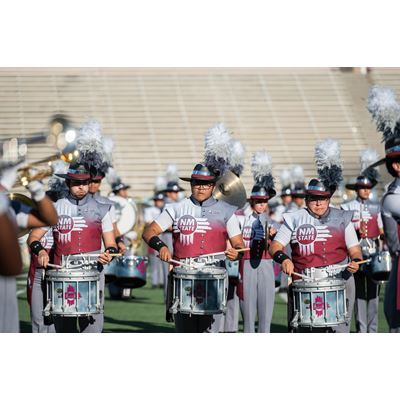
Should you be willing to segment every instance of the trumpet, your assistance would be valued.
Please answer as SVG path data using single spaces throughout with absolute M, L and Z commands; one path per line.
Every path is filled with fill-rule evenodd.
M 54 161 L 61 160 L 67 163 L 71 163 L 75 161 L 79 156 L 79 151 L 73 146 L 67 146 L 63 151 L 50 156 L 38 161 L 30 163 L 18 169 L 19 178 L 18 178 L 14 187 L 22 186 L 26 187 L 30 182 L 40 180 L 52 175 L 54 172 L 52 165 Z M 34 168 L 43 164 L 48 164 L 38 168 Z

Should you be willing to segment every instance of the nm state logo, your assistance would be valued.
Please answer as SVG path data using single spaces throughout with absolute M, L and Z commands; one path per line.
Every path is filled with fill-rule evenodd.
M 74 221 L 72 217 L 67 215 L 60 215 L 59 218 L 57 225 L 57 229 L 60 234 L 68 234 L 73 229 L 74 225 Z
M 196 213 L 196 209 L 193 207 L 184 205 L 184 206 L 181 212 L 181 216 L 177 216 L 173 224 L 173 234 L 179 234 L 179 239 L 180 243 L 186 246 L 194 243 L 194 237 L 195 233 L 205 233 L 211 229 L 210 223 L 207 218 L 195 217 Z
M 182 235 L 189 235 L 193 234 L 196 230 L 198 225 L 195 217 L 194 217 L 190 215 L 185 215 L 183 216 L 182 216 L 178 219 L 177 226 L 179 230 Z
M 306 245 L 310 244 L 314 242 L 317 236 L 317 230 L 314 225 L 308 224 L 306 224 L 299 227 L 296 232 L 296 239 L 299 244 Z

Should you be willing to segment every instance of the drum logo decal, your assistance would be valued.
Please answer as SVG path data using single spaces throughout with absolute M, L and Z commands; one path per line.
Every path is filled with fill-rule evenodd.
M 173 233 L 180 233 L 179 238 L 180 242 L 184 245 L 189 245 L 193 244 L 194 240 L 194 233 L 204 233 L 209 230 L 211 230 L 210 224 L 207 218 L 197 218 L 192 215 L 186 213 L 175 220 L 173 226 Z M 185 210 L 187 212 L 191 210 Z
M 292 243 L 298 243 L 299 245 L 300 254 L 303 256 L 307 256 L 314 253 L 314 246 L 315 242 L 325 241 L 332 236 L 327 226 L 315 226 L 308 223 L 304 223 L 299 226 L 292 234 Z
M 315 310 L 317 317 L 321 317 L 323 314 L 325 309 L 326 309 L 330 308 L 329 304 L 324 302 L 321 296 L 316 296 L 313 305 L 313 310 Z
M 64 296 L 67 301 L 68 306 L 72 306 L 75 302 L 75 300 L 81 298 L 81 297 L 80 293 L 76 293 L 75 289 L 72 285 L 68 285 L 66 292 Z

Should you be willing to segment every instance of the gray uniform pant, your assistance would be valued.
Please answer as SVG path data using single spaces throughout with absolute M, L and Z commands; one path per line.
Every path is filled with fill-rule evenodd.
M 181 333 L 216 333 L 220 332 L 223 322 L 223 314 L 205 315 L 193 315 L 183 314 L 178 312 L 178 313 L 174 315 L 174 319 L 176 332 Z
M 379 294 L 379 285 L 374 282 L 363 272 L 356 272 L 354 276 L 356 293 L 355 308 L 356 328 L 358 333 L 376 333 L 378 330 L 378 316 Z
M 16 278 L 13 276 L 4 276 L 0 275 L 0 333 L 19 333 L 19 322 L 18 305 L 16 291 Z
M 44 318 L 43 315 L 43 311 L 46 304 L 46 289 L 44 277 L 44 268 L 36 268 L 34 279 L 32 287 L 31 304 L 30 310 L 32 329 L 32 333 L 55 333 L 55 328 L 53 322 Z
M 163 268 L 163 262 L 154 254 L 149 254 L 148 256 L 149 260 L 149 264 L 151 273 L 151 277 L 152 285 L 155 286 L 161 285 L 165 285 L 165 280 Z
M 355 301 L 355 287 L 354 278 L 352 274 L 351 275 L 346 281 L 346 298 L 348 317 L 348 323 L 344 324 L 341 324 L 336 327 L 333 328 L 335 332 L 340 333 L 350 333 L 351 325 L 351 320 L 353 313 Z M 343 272 L 348 274 L 348 272 Z
M 228 332 L 232 333 L 238 331 L 239 317 L 239 299 L 237 295 L 237 285 L 235 281 L 229 279 L 228 289 L 227 308 L 225 316 L 223 318 L 222 328 L 221 331 L 224 332 Z
M 103 329 L 104 323 L 104 314 L 100 313 L 89 317 L 55 317 L 54 320 L 55 329 L 58 334 L 60 332 L 65 333 L 101 333 Z M 100 274 L 100 283 L 99 281 L 100 289 L 100 303 L 104 305 L 104 291 L 105 283 L 104 268 Z
M 272 260 L 245 260 L 243 268 L 243 298 L 240 302 L 244 323 L 244 333 L 254 333 L 256 317 L 258 314 L 258 333 L 270 332 L 275 295 L 275 281 Z

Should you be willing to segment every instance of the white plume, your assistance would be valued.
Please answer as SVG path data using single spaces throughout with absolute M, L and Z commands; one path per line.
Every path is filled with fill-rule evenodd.
M 268 188 L 273 188 L 274 184 L 272 174 L 272 160 L 269 154 L 265 151 L 258 151 L 253 154 L 251 162 L 251 171 L 253 175 L 255 183 Z
M 154 191 L 157 192 L 159 192 L 165 190 L 167 186 L 167 180 L 162 176 L 158 176 L 155 181 Z
M 329 168 L 335 165 L 341 166 L 341 158 L 340 147 L 339 143 L 335 140 L 330 138 L 323 141 L 317 143 L 315 147 L 315 159 L 318 170 L 327 167 Z
M 303 169 L 301 165 L 295 165 L 292 167 L 291 174 L 292 182 L 297 183 L 304 182 L 304 173 Z
M 231 154 L 231 135 L 223 123 L 218 123 L 215 125 L 206 132 L 205 139 L 205 155 L 204 159 L 207 166 L 214 170 L 220 171 L 221 176 L 228 167 Z
M 120 179 L 114 168 L 110 167 L 107 172 L 106 177 L 107 180 L 110 185 L 111 185 L 119 181 L 120 181 Z
M 167 182 L 169 182 L 174 181 L 174 182 L 178 181 L 179 177 L 177 166 L 178 165 L 174 164 L 170 163 L 172 164 L 168 164 L 166 170 L 166 176 Z
M 379 155 L 375 150 L 371 149 L 366 149 L 361 152 L 360 157 L 361 171 L 364 171 L 366 168 L 374 163 L 379 160 Z
M 281 172 L 280 177 L 281 185 L 282 187 L 286 187 L 290 185 L 291 185 L 292 181 L 291 174 L 289 170 L 290 169 L 283 169 Z
M 230 167 L 232 171 L 233 172 L 237 175 L 240 176 L 242 173 L 244 168 L 245 156 L 245 149 L 241 142 L 237 140 L 232 139 L 231 142 L 231 152 L 229 160 Z
M 370 88 L 368 98 L 368 110 L 371 114 L 377 126 L 377 129 L 383 133 L 383 140 L 385 141 L 396 134 L 396 126 L 400 119 L 400 106 L 397 101 L 395 92 L 391 88 L 375 85 Z

